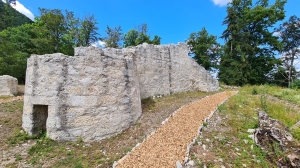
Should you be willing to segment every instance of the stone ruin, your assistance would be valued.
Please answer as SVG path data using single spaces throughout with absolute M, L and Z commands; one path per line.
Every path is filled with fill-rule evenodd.
M 27 62 L 26 83 L 24 101 L 23 122 L 22 126 L 30 135 L 38 133 L 40 131 L 47 131 L 47 136 L 55 140 L 63 140 L 72 141 L 76 140 L 80 137 L 85 141 L 98 141 L 116 134 L 121 133 L 124 129 L 128 128 L 138 120 L 142 113 L 141 104 L 141 99 L 157 95 L 168 95 L 174 93 L 189 91 L 215 91 L 219 89 L 218 81 L 212 77 L 210 73 L 196 63 L 193 59 L 188 56 L 189 48 L 186 44 L 180 43 L 177 45 L 154 45 L 144 44 L 134 47 L 119 49 L 108 48 L 104 49 L 93 47 L 83 47 L 75 48 L 75 56 L 67 56 L 59 53 L 43 55 L 32 55 Z
M 2 75 L 4 76 L 0 76 L 0 96 L 13 96 L 18 94 L 18 82 L 17 78 L 15 78 L 11 76 L 7 75 Z

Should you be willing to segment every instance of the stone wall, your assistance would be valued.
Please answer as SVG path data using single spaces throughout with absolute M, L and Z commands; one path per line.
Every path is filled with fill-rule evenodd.
M 103 50 L 99 48 L 91 47 L 80 47 L 75 49 L 75 56 L 68 56 L 61 54 L 42 55 L 44 56 L 33 55 L 29 58 L 27 64 L 23 119 L 23 128 L 30 134 L 34 134 L 41 130 L 46 130 L 49 137 L 56 140 L 77 140 L 80 136 L 85 141 L 97 141 L 119 133 L 138 120 L 141 114 L 141 98 L 144 98 L 155 95 L 165 95 L 185 91 L 201 90 L 204 91 L 214 91 L 218 89 L 218 82 L 203 68 L 188 56 L 188 48 L 186 44 L 158 46 L 144 44 L 136 47 L 120 49 L 116 49 L 108 48 Z
M 208 92 L 217 90 L 219 86 L 217 80 L 213 78 L 211 74 L 198 64 L 195 60 L 188 56 L 189 49 L 187 45 L 183 43 L 179 43 L 178 45 L 151 45 L 144 43 L 145 44 L 130 48 L 135 50 L 138 75 L 140 88 L 141 98 L 146 98 L 150 96 L 159 95 L 168 95 L 173 93 L 177 93 L 187 91 L 195 91 L 199 90 Z
M 18 94 L 18 82 L 17 78 L 15 78 L 11 76 L 7 75 L 2 75 L 4 76 L 0 76 L 0 96 L 13 96 Z

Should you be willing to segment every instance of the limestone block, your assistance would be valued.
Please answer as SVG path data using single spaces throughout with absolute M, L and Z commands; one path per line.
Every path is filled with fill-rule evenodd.
M 0 96 L 13 96 L 18 94 L 18 82 L 17 78 L 15 78 L 11 76 L 7 75 L 2 75 L 4 76 L 0 76 Z

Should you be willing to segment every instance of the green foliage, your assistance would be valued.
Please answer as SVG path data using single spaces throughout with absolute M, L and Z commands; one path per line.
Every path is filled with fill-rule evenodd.
M 33 23 L 33 21 L 28 18 L 24 15 L 13 8 L 8 4 L 4 3 L 5 2 L 0 1 L 0 32 L 8 28 L 9 27 L 15 27 L 28 23 Z
M 105 31 L 107 35 L 106 37 L 102 38 L 102 39 L 105 43 L 105 47 L 112 48 L 120 48 L 121 46 L 120 42 L 123 38 L 123 36 L 121 35 L 123 35 L 121 26 L 115 27 L 116 28 L 111 28 L 108 26 L 107 25 L 107 30 Z
M 190 36 L 187 41 L 187 44 L 190 45 L 191 49 L 190 55 L 196 60 L 198 64 L 202 65 L 206 70 L 212 70 L 212 68 L 217 68 L 218 61 L 220 56 L 220 52 L 221 48 L 219 43 L 217 43 L 217 37 L 212 35 L 209 35 L 206 29 L 204 27 L 202 30 L 196 33 L 194 32 L 190 34 Z
M 49 41 L 47 37 L 48 32 L 46 28 L 38 21 L 34 22 L 36 23 L 30 24 L 24 24 L 18 27 L 10 28 L 0 32 L 0 75 L 10 75 L 18 78 L 19 83 L 25 83 L 25 78 L 26 66 L 27 58 L 32 54 L 40 54 L 51 53 L 54 51 L 49 46 Z
M 253 95 L 257 95 L 258 93 L 257 89 L 255 88 L 257 87 L 253 87 L 252 94 Z
M 285 75 L 288 80 L 288 85 L 290 88 L 290 84 L 292 80 L 296 78 L 295 75 L 296 72 L 294 67 L 295 63 L 294 64 L 295 59 L 299 58 L 300 50 L 299 51 L 300 41 L 300 18 L 294 15 L 289 18 L 289 20 L 280 25 L 279 28 L 275 29 L 276 33 L 277 31 L 279 35 L 279 37 L 282 43 L 282 47 L 280 51 L 282 55 L 282 59 L 284 64 L 283 67 L 289 72 Z
M 0 75 L 10 75 L 18 78 L 19 83 L 25 83 L 26 63 L 31 54 L 39 54 L 37 55 L 49 54 L 57 52 L 61 52 L 67 55 L 74 55 L 74 47 L 79 46 L 88 46 L 98 40 L 97 34 L 98 35 L 96 26 L 97 22 L 93 15 L 91 16 L 87 16 L 83 19 L 75 18 L 73 12 L 65 11 L 64 12 L 58 9 L 40 9 L 41 16 L 36 18 L 34 23 L 26 24 L 16 27 L 10 27 L 0 32 Z
M 291 131 L 292 135 L 295 139 L 300 140 L 300 128 L 295 128 L 297 129 L 294 129 Z
M 298 79 L 296 80 L 295 81 L 291 83 L 291 88 L 293 89 L 297 89 L 295 90 L 300 89 L 300 80 Z
M 226 42 L 224 49 L 224 55 L 221 56 L 219 79 L 226 84 L 232 85 L 261 84 L 267 82 L 267 74 L 273 69 L 274 65 L 280 62 L 275 57 L 275 49 L 280 49 L 280 44 L 277 37 L 273 36 L 273 32 L 269 30 L 276 22 L 282 20 L 285 16 L 284 5 L 287 0 L 278 0 L 271 6 L 267 0 L 258 0 L 254 5 L 251 0 L 234 0 L 227 6 L 227 16 L 222 24 L 227 25 L 227 29 L 223 32 L 222 37 Z
M 78 46 L 88 46 L 95 42 L 99 39 L 97 31 L 98 29 L 96 26 L 97 22 L 94 15 L 86 15 L 82 20 L 75 17 L 73 12 L 67 11 L 68 10 L 63 11 L 59 9 L 51 9 L 39 8 L 40 14 L 41 15 L 38 19 L 44 24 L 49 32 L 49 38 L 51 41 L 51 45 L 55 52 L 61 52 L 68 55 L 74 55 L 73 47 Z
M 14 156 L 17 161 L 18 161 L 22 160 L 22 156 L 19 154 L 15 154 Z
M 33 139 L 37 139 L 39 137 L 37 136 L 30 136 L 27 134 L 22 130 L 16 129 L 14 132 L 14 136 L 8 139 L 9 144 L 13 145 L 18 144 L 27 140 Z
M 78 36 L 79 44 L 78 42 L 77 46 L 89 46 L 94 43 L 98 40 L 99 40 L 98 34 L 97 32 L 98 28 L 96 26 L 98 23 L 94 15 L 86 15 L 84 19 L 81 23 L 81 27 L 79 29 L 79 38 Z
M 150 39 L 150 35 L 148 35 L 148 29 L 147 24 L 141 24 L 140 26 L 139 24 L 138 30 L 131 29 L 129 32 L 124 35 L 124 45 L 122 46 L 127 47 L 132 46 L 136 46 L 140 44 L 145 43 L 159 45 L 160 43 L 161 37 L 160 37 L 156 35 L 154 37 L 151 41 Z

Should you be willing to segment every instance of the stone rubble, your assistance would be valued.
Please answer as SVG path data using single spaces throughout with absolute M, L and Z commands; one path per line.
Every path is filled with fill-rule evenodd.
M 287 155 L 286 160 L 284 159 L 277 161 L 277 166 L 282 167 L 300 167 L 300 145 L 296 143 L 298 142 L 293 141 L 292 135 L 290 134 L 288 129 L 281 123 L 277 120 L 273 119 L 268 116 L 266 112 L 262 111 L 258 111 L 259 121 L 259 126 L 254 133 L 254 137 L 256 144 L 260 146 L 261 148 L 262 149 L 268 152 L 272 152 L 273 149 L 270 148 L 270 144 L 277 143 L 279 143 L 281 150 L 283 150 Z
M 0 96 L 13 96 L 18 94 L 18 82 L 17 78 L 15 78 L 11 76 L 7 75 L 2 75 L 4 76 L 0 76 Z

